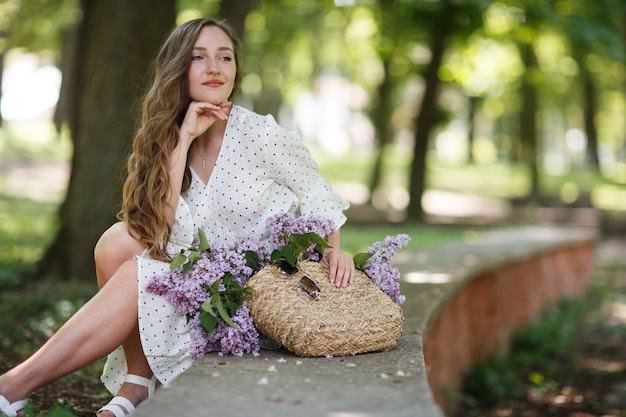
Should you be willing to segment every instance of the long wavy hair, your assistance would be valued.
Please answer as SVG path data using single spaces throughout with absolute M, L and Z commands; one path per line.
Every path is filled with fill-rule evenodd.
M 133 234 L 145 244 L 150 255 L 156 259 L 167 261 L 172 260 L 166 250 L 170 237 L 172 220 L 166 216 L 166 207 L 170 191 L 169 156 L 177 146 L 179 130 L 191 100 L 189 94 L 188 71 L 191 61 L 193 47 L 200 32 L 205 26 L 215 26 L 223 30 L 232 41 L 235 56 L 236 72 L 232 96 L 236 91 L 241 81 L 242 55 L 242 46 L 233 29 L 226 21 L 214 19 L 197 19 L 185 23 L 173 30 L 161 48 L 153 65 L 154 71 L 154 81 L 143 100 L 141 123 L 134 136 L 132 151 L 128 159 L 127 176 L 124 186 L 122 208 L 118 215 L 119 219 L 126 222 Z M 181 190 L 187 190 L 191 182 L 191 173 L 187 165 Z

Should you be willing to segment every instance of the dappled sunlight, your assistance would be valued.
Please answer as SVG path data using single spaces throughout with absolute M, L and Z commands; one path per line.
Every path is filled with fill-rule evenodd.
M 69 164 L 43 164 L 35 166 L 16 166 L 6 172 L 0 172 L 0 193 L 9 196 L 48 202 L 60 202 L 65 194 L 70 172 Z
M 619 302 L 615 301 L 610 304 L 608 308 L 611 317 L 610 322 L 611 325 L 619 325 L 626 326 L 626 302 Z
M 600 372 L 615 373 L 623 372 L 626 368 L 626 362 L 619 360 L 610 360 L 599 358 L 591 357 L 583 360 L 582 365 L 583 368 L 592 369 Z
M 60 202 L 64 197 L 70 174 L 69 157 L 71 150 L 71 145 L 68 138 L 59 138 L 56 134 L 53 124 L 48 120 L 34 120 L 7 121 L 0 130 L 0 194 L 11 197 L 29 199 L 45 202 Z
M 460 217 L 487 217 L 495 219 L 502 218 L 507 218 L 511 213 L 511 206 L 506 200 L 475 195 L 464 194 L 439 190 L 428 190 L 423 195 L 422 202 L 425 212 L 430 214 Z
M 2 86 L 2 97 L 0 101 L 2 116 L 5 120 L 24 120 L 36 117 L 49 117 L 58 99 L 61 80 L 61 73 L 56 67 L 42 63 L 40 58 L 35 54 L 24 54 L 18 57 L 9 56 L 9 64 L 3 73 Z
M 357 183 L 339 182 L 334 182 L 333 185 L 333 189 L 349 202 L 353 204 L 364 204 L 368 202 L 370 194 L 369 189 L 365 185 Z
M 453 277 L 449 274 L 439 272 L 421 271 L 414 271 L 403 274 L 402 278 L 402 282 L 405 282 L 413 284 L 420 284 L 424 283 L 433 284 L 443 284 L 451 282 Z

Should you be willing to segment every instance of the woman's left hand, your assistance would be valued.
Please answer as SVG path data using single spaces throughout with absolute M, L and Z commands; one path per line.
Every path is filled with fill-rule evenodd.
M 325 256 L 329 266 L 329 282 L 338 287 L 345 287 L 353 282 L 355 268 L 353 259 L 338 249 L 331 249 L 326 252 Z

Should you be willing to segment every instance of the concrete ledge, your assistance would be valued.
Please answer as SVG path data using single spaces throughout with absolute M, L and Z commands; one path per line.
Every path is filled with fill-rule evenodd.
M 192 416 L 214 415 L 240 417 L 289 416 L 359 417 L 406 416 L 441 417 L 455 406 L 452 399 L 445 395 L 446 390 L 458 390 L 464 374 L 474 362 L 494 352 L 506 352 L 512 331 L 526 323 L 562 297 L 581 294 L 585 289 L 592 270 L 595 231 L 587 228 L 549 227 L 516 227 L 482 234 L 476 241 L 438 247 L 414 253 L 398 253 L 397 264 L 403 275 L 402 292 L 408 296 L 403 308 L 406 318 L 404 332 L 397 347 L 389 352 L 330 358 L 300 358 L 284 350 L 262 350 L 258 357 L 248 356 L 240 357 L 208 355 L 197 362 L 192 368 L 138 409 L 136 416 L 170 416 L 182 413 Z

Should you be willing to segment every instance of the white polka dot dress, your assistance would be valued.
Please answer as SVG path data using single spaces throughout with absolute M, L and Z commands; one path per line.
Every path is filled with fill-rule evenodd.
M 262 116 L 238 106 L 232 106 L 221 149 L 209 182 L 205 185 L 192 170 L 192 184 L 179 200 L 168 251 L 175 255 L 182 249 L 192 245 L 198 229 L 202 228 L 211 244 L 219 242 L 233 243 L 237 235 L 262 241 L 269 239 L 269 232 L 265 225 L 266 218 L 278 213 L 290 212 L 296 215 L 323 215 L 334 221 L 338 228 L 347 220 L 342 212 L 348 208 L 348 203 L 331 189 L 327 181 L 320 176 L 317 165 L 297 134 L 288 132 L 279 126 L 271 116 Z M 169 264 L 155 260 L 145 253 L 138 257 L 139 313 L 140 334 L 144 352 L 154 373 L 163 384 L 167 384 L 191 365 L 189 354 L 190 330 L 186 318 L 162 297 L 146 292 L 145 287 L 153 276 L 169 271 Z M 109 355 L 101 378 L 105 385 L 114 395 L 118 391 L 127 372 L 124 353 L 120 348 Z

